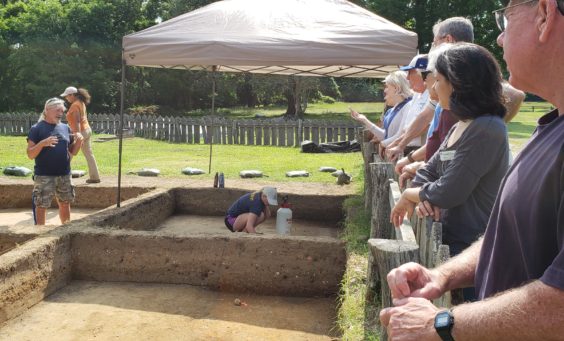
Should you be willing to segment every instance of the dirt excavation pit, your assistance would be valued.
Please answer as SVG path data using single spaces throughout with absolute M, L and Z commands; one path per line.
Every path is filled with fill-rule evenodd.
M 10 240 L 0 258 L 0 340 L 118 339 L 123 340 L 155 339 L 220 340 L 330 340 L 338 336 L 334 323 L 336 316 L 336 300 L 346 263 L 345 243 L 338 238 L 344 195 L 325 195 L 288 193 L 294 206 L 293 230 L 291 235 L 276 235 L 274 216 L 258 228 L 260 235 L 232 233 L 224 226 L 223 217 L 229 205 L 247 191 L 234 189 L 188 188 L 163 188 L 144 192 L 122 202 L 121 207 L 109 207 L 62 226 L 38 232 L 33 227 L 15 224 L 5 227 L 4 235 L 27 236 L 25 240 Z
M 164 221 L 156 230 L 176 234 L 231 234 L 232 232 L 228 230 L 224 223 L 223 217 L 213 216 L 199 216 L 183 214 L 179 215 L 174 215 Z M 317 237 L 338 238 L 340 229 L 334 224 L 324 222 L 301 220 L 297 219 L 292 222 L 291 232 L 287 236 L 308 236 Z M 267 235 L 277 235 L 275 219 L 269 219 L 257 227 L 257 232 Z
M 335 334 L 332 330 L 335 317 L 335 300 L 331 298 L 300 298 L 217 292 L 199 287 L 183 285 L 90 282 L 85 281 L 75 281 L 32 308 L 22 315 L 10 321 L 0 329 L 0 340 L 195 340 L 331 340 Z M 234 305 L 235 299 L 239 299 L 243 304 Z

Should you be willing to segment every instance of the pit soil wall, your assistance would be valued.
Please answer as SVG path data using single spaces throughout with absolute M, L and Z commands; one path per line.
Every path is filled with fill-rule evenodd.
M 0 323 L 20 314 L 46 297 L 67 285 L 71 279 L 71 254 L 70 250 L 71 240 L 70 235 L 57 236 L 57 235 L 39 237 L 13 250 L 0 256 Z
M 240 234 L 223 237 L 215 236 L 177 237 L 138 231 L 119 231 L 101 232 L 93 230 L 87 232 L 75 233 L 72 237 L 72 270 L 73 278 L 83 280 L 140 282 L 145 283 L 153 282 L 198 285 L 224 291 L 243 292 L 272 295 L 309 296 L 323 296 L 336 294 L 345 269 L 346 257 L 343 241 L 308 237 L 283 238 L 275 236 L 251 236 Z
M 173 190 L 176 201 L 175 212 L 178 213 L 217 216 L 223 216 L 232 203 L 241 196 L 249 192 L 248 190 L 220 188 L 178 188 Z M 343 216 L 342 209 L 344 200 L 349 196 L 345 195 L 326 195 L 304 194 L 289 193 L 282 191 L 278 193 L 279 204 L 283 195 L 288 195 L 292 205 L 293 217 L 307 220 L 337 222 L 341 220 Z
M 117 193 L 115 187 L 91 186 L 76 186 L 75 191 L 76 197 L 75 201 L 72 205 L 73 207 L 90 208 L 105 208 L 111 206 L 116 205 L 117 201 Z M 30 179 L 28 184 L 4 184 L 0 185 L 0 208 L 27 208 L 31 207 L 31 195 L 33 187 L 33 183 Z M 122 187 L 120 195 L 123 201 L 136 197 L 141 194 L 151 191 L 154 188 L 134 187 Z M 51 207 L 57 207 L 54 199 Z

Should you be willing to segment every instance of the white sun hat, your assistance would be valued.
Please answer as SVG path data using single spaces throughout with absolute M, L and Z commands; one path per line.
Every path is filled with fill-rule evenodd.
M 76 87 L 70 86 L 65 89 L 65 90 L 60 96 L 60 97 L 64 97 L 69 95 L 78 93 L 78 91 Z

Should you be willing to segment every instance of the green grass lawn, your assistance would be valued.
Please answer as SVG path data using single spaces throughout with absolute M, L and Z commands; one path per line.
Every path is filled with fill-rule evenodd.
M 239 177 L 239 171 L 247 169 L 254 169 L 261 170 L 271 181 L 298 181 L 331 183 L 336 179 L 328 173 L 322 173 L 317 170 L 322 166 L 329 166 L 340 168 L 352 173 L 355 182 L 359 182 L 362 167 L 362 158 L 360 153 L 303 154 L 298 148 L 259 146 L 213 145 L 212 174 L 205 174 L 194 177 L 199 178 L 212 178 L 215 172 L 224 172 L 227 179 Z M 186 167 L 193 167 L 208 171 L 209 155 L 209 145 L 170 144 L 170 143 L 139 138 L 124 139 L 123 148 L 122 171 L 125 173 L 145 167 L 159 169 L 163 177 L 183 177 L 180 170 Z M 16 165 L 23 166 L 33 169 L 34 161 L 27 158 L 25 137 L 0 136 L 0 167 Z M 118 140 L 112 140 L 105 142 L 92 144 L 101 175 L 117 175 L 118 169 Z M 306 170 L 311 173 L 309 178 L 286 178 L 285 173 L 292 170 Z M 72 168 L 87 170 L 86 160 L 80 152 L 72 161 Z M 95 139 L 105 135 L 95 135 Z
M 326 173 L 317 172 L 319 167 L 328 166 L 342 168 L 351 173 L 358 184 L 362 178 L 362 158 L 360 153 L 330 154 L 302 154 L 298 148 L 262 146 L 213 145 L 212 174 L 198 176 L 204 178 L 211 178 L 215 172 L 224 172 L 227 179 L 238 177 L 241 170 L 248 169 L 259 169 L 273 181 L 301 181 L 330 183 L 336 179 Z M 185 167 L 195 167 L 208 171 L 209 145 L 172 144 L 165 142 L 135 138 L 124 140 L 123 153 L 123 172 L 135 171 L 143 167 L 158 168 L 164 177 L 182 177 L 181 169 Z M 519 151 L 530 136 L 539 117 L 549 109 L 548 103 L 529 102 L 524 104 L 521 111 L 508 126 L 511 149 L 515 153 Z M 382 103 L 347 103 L 339 102 L 334 104 L 312 104 L 308 109 L 309 116 L 319 118 L 348 118 L 348 106 L 360 112 L 367 114 L 374 120 L 382 109 Z M 28 159 L 25 153 L 26 143 L 25 137 L 0 136 L 0 167 L 15 165 L 33 168 L 34 161 Z M 94 143 L 94 152 L 102 175 L 117 175 L 118 167 L 118 140 L 112 140 L 101 143 Z M 310 172 L 310 178 L 287 178 L 284 173 L 291 170 L 306 170 Z M 86 161 L 80 152 L 71 165 L 75 169 L 87 169 Z M 104 135 L 94 135 L 95 139 Z
M 349 119 L 349 107 L 364 114 L 369 118 L 373 120 L 377 119 L 380 115 L 383 109 L 383 103 L 365 102 L 352 103 L 340 102 L 336 102 L 331 104 L 325 103 L 309 103 L 304 118 L 309 119 L 314 119 L 318 118 L 336 120 L 342 120 Z M 286 106 L 267 106 L 269 107 L 249 108 L 244 107 L 228 108 L 221 108 L 217 110 L 218 114 L 228 116 L 231 118 L 253 118 L 257 113 L 269 117 L 278 117 L 283 115 L 286 110 Z

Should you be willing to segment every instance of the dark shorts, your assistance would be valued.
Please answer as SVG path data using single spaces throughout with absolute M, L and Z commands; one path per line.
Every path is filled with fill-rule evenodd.
M 231 232 L 235 232 L 233 226 L 237 217 L 232 217 L 234 216 L 227 215 L 224 221 L 226 226 Z

